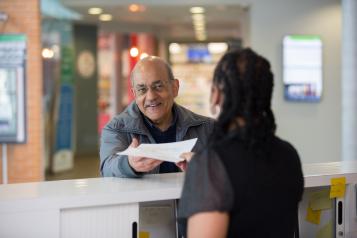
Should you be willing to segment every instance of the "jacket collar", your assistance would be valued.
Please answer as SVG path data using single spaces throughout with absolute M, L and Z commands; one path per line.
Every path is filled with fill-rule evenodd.
M 141 134 L 150 135 L 150 134 L 143 121 L 143 117 L 135 101 L 132 101 L 129 105 L 124 111 L 123 123 L 126 126 L 121 128 L 128 132 L 136 133 Z M 198 115 L 179 105 L 174 103 L 173 107 L 176 112 L 177 120 L 177 130 L 187 130 L 189 127 L 201 125 L 209 120 L 204 117 Z

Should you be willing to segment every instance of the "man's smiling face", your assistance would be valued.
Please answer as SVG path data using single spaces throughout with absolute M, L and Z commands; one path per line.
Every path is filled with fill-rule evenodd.
M 170 124 L 172 119 L 172 108 L 174 100 L 178 93 L 179 85 L 178 80 L 169 78 L 169 74 L 166 66 L 164 62 L 158 58 L 154 58 L 150 60 L 144 60 L 138 63 L 132 77 L 132 85 L 135 97 L 135 100 L 141 112 L 148 118 L 158 127 L 163 130 L 167 128 Z

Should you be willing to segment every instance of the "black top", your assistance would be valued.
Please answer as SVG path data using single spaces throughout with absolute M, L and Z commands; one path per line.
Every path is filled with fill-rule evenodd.
M 303 176 L 299 156 L 292 145 L 274 136 L 269 145 L 270 152 L 259 156 L 255 150 L 250 150 L 237 139 L 226 140 L 220 145 L 208 148 L 194 156 L 189 164 L 186 174 L 184 186 L 179 206 L 178 216 L 180 224 L 185 224 L 186 220 L 195 213 L 207 211 L 219 211 L 228 212 L 230 217 L 227 237 L 252 238 L 286 238 L 293 237 L 297 217 L 298 203 L 302 197 L 304 186 Z
M 162 131 L 158 128 L 147 118 L 142 114 L 144 120 L 143 120 L 145 125 L 154 139 L 156 143 L 165 143 L 176 142 L 176 130 L 177 118 L 177 114 L 174 109 L 172 111 L 173 115 L 173 119 L 171 124 L 169 128 L 167 130 L 163 131 Z M 166 173 L 179 172 L 179 168 L 177 167 L 175 163 L 166 161 L 160 164 L 159 174 L 160 173 Z

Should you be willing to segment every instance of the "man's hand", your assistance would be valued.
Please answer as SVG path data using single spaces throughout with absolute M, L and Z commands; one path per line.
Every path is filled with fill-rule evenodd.
M 146 172 L 150 171 L 161 164 L 164 161 L 149 158 L 143 157 L 128 156 L 128 161 L 130 166 L 137 172 Z M 135 148 L 139 146 L 139 143 L 137 139 L 135 138 L 134 137 L 130 146 L 131 147 Z
M 191 159 L 194 154 L 193 152 L 187 152 L 182 154 L 179 156 L 185 160 L 181 161 L 180 161 L 176 163 L 176 167 L 177 165 L 182 171 L 186 171 L 187 167 L 187 164 Z

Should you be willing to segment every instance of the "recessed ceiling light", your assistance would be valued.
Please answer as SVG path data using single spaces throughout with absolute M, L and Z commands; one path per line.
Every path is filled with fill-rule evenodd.
M 197 30 L 204 30 L 205 29 L 205 25 L 203 24 L 201 25 L 194 25 L 194 29 Z
M 181 52 L 181 48 L 179 44 L 177 43 L 171 43 L 169 46 L 169 50 L 171 54 L 177 54 Z
M 205 25 L 203 24 L 205 24 L 205 21 L 203 20 L 197 20 L 199 21 L 194 20 L 193 22 L 192 20 L 192 24 L 195 26 Z
M 52 58 L 54 57 L 54 53 L 52 49 L 46 48 L 45 47 L 42 51 L 42 57 L 48 59 Z
M 205 29 L 199 30 L 195 29 L 195 33 L 196 35 L 200 34 L 201 35 L 206 34 L 206 33 Z
M 112 19 L 112 15 L 110 14 L 101 14 L 99 17 L 100 20 L 103 21 L 111 21 Z
M 145 6 L 138 4 L 130 4 L 128 8 L 130 12 L 141 12 L 145 11 Z
M 89 8 L 88 11 L 89 14 L 93 15 L 97 15 L 102 13 L 103 11 L 103 9 L 102 8 L 94 7 L 93 8 Z
M 205 36 L 197 36 L 196 39 L 200 41 L 204 41 L 208 38 Z
M 213 54 L 220 54 L 226 52 L 228 48 L 228 44 L 224 42 L 215 42 L 213 43 L 208 43 L 208 48 L 209 52 L 211 52 Z
M 207 37 L 206 32 L 195 32 L 195 36 L 198 37 Z
M 149 56 L 147 53 L 144 52 L 140 54 L 140 59 L 142 59 Z
M 131 57 L 135 57 L 134 58 L 138 56 L 139 55 L 139 51 L 138 48 L 134 47 L 132 47 L 129 51 Z
M 193 14 L 192 17 L 193 20 L 196 21 L 200 21 L 204 20 L 205 16 L 202 14 Z
M 202 7 L 191 7 L 190 10 L 191 13 L 194 14 L 201 14 L 205 12 L 205 9 Z

